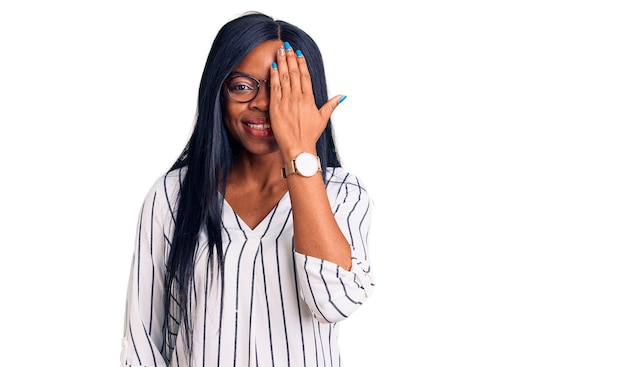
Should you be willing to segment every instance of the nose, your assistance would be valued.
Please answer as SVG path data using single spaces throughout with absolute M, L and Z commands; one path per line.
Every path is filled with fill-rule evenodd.
M 256 108 L 260 110 L 265 111 L 269 110 L 269 101 L 270 95 L 269 80 L 261 80 L 258 92 L 255 98 L 250 102 L 252 108 Z

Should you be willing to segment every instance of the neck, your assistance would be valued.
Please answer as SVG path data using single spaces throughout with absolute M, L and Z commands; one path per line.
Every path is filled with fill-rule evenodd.
M 238 185 L 251 185 L 263 189 L 274 187 L 277 185 L 281 186 L 286 184 L 281 174 L 281 169 L 283 165 L 279 152 L 261 155 L 243 154 L 237 157 L 232 171 L 229 178 L 229 183 L 235 183 Z

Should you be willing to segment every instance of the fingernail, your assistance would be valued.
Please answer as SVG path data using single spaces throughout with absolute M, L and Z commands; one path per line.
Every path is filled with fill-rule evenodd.
M 274 62 L 272 64 L 272 69 L 277 69 L 277 64 L 278 63 Z
M 284 44 L 285 49 L 287 50 L 291 50 L 291 45 L 289 44 L 290 43 L 285 41 Z
M 339 100 L 338 104 L 342 103 L 346 98 L 348 96 L 344 95 L 339 99 Z
M 279 48 L 279 53 L 280 55 L 284 55 L 285 53 L 285 49 L 282 47 Z
M 302 54 L 301 50 L 296 50 L 296 54 L 299 58 L 300 56 L 301 58 Z

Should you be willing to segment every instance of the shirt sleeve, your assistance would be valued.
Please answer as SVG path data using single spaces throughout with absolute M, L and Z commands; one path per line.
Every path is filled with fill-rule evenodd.
M 327 190 L 335 218 L 341 230 L 351 246 L 352 254 L 352 266 L 350 271 L 346 270 L 334 263 L 295 252 L 296 264 L 296 271 L 302 296 L 317 320 L 328 323 L 338 322 L 346 318 L 359 308 L 372 293 L 375 283 L 368 258 L 368 235 L 372 213 L 372 202 L 367 192 L 360 184 L 356 177 L 348 175 L 336 191 L 329 186 Z
M 153 367 L 167 366 L 167 360 L 168 348 L 165 348 L 164 329 L 165 312 L 164 307 L 164 287 L 167 235 L 164 224 L 170 222 L 166 217 L 169 217 L 165 195 L 166 190 L 161 189 L 164 181 L 159 181 L 148 193 L 141 209 L 138 222 L 135 245 L 128 285 L 124 329 L 120 359 L 121 366 L 130 366 L 134 367 L 147 366 Z

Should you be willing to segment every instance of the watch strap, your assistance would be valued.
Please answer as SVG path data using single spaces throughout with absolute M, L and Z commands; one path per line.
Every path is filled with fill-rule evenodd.
M 288 162 L 287 162 L 283 168 L 281 168 L 282 177 L 285 178 L 286 178 L 290 175 L 296 172 L 295 159 L 293 159 Z

